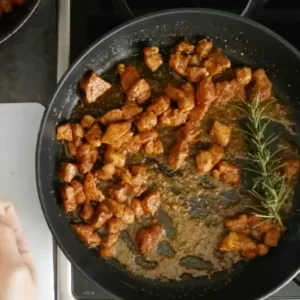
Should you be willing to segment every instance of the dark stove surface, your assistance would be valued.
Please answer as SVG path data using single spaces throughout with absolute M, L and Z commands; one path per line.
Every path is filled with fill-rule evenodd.
M 71 0 L 71 37 L 70 64 L 92 43 L 112 28 L 120 24 L 128 19 L 129 13 L 121 9 L 118 5 L 118 0 L 108 0 L 104 1 L 94 0 Z M 280 35 L 291 43 L 300 50 L 300 41 L 298 33 L 300 30 L 300 0 L 261 0 L 262 5 L 251 17 L 258 22 L 268 27 Z M 248 1 L 246 0 L 142 0 L 127 0 L 128 6 L 133 14 L 136 16 L 160 10 L 181 7 L 196 7 L 220 9 L 240 14 L 243 10 Z M 73 268 L 72 277 L 73 296 L 77 299 L 87 300 L 90 299 L 103 299 L 107 300 L 114 299 L 102 290 L 97 288 L 80 274 L 77 270 Z M 279 299 L 285 299 L 284 297 Z

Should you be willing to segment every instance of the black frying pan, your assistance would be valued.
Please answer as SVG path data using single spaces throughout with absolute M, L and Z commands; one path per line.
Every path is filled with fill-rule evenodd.
M 192 40 L 207 36 L 213 39 L 216 46 L 223 48 L 234 63 L 248 65 L 254 68 L 264 67 L 273 82 L 277 95 L 288 102 L 293 108 L 295 120 L 300 120 L 299 92 L 300 84 L 300 53 L 279 36 L 268 29 L 254 22 L 232 14 L 212 10 L 192 9 L 177 9 L 143 16 L 127 23 L 111 31 L 91 46 L 72 66 L 66 73 L 58 85 L 57 90 L 44 116 L 41 126 L 38 140 L 36 162 L 37 167 L 36 171 L 38 191 L 43 211 L 48 224 L 58 244 L 73 265 L 97 285 L 117 296 L 124 299 L 180 299 L 233 300 L 262 299 L 274 292 L 295 276 L 300 267 L 300 219 L 298 214 L 293 214 L 289 219 L 287 236 L 267 256 L 236 267 L 232 272 L 218 273 L 210 278 L 201 278 L 180 282 L 155 282 L 133 276 L 116 268 L 98 256 L 96 251 L 88 250 L 72 231 L 63 209 L 58 205 L 56 174 L 56 165 L 62 152 L 62 145 L 55 140 L 55 132 L 57 124 L 68 119 L 73 108 L 79 100 L 78 83 L 85 73 L 91 69 L 101 74 L 121 60 L 135 52 L 139 52 L 145 43 L 171 45 L 175 43 L 171 35 L 186 37 Z M 294 207 L 296 211 L 300 207 L 299 188 L 297 187 Z
M 24 4 L 19 6 L 15 5 L 12 11 L 8 13 L 3 13 L 0 17 L 0 44 L 6 40 L 16 32 L 23 26 L 33 13 L 37 7 L 40 1 L 41 0 L 25 0 Z

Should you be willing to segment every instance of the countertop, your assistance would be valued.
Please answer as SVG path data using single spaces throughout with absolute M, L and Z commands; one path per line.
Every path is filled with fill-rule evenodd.
M 0 103 L 23 102 L 38 102 L 46 106 L 49 102 L 55 90 L 56 84 L 57 41 L 57 12 L 55 0 L 41 0 L 38 8 L 21 29 L 6 41 L 0 45 Z

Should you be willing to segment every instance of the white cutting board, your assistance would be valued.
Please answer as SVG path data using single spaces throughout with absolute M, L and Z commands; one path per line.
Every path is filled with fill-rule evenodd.
M 13 202 L 20 218 L 23 229 L 30 243 L 36 265 L 39 283 L 39 300 L 54 300 L 53 249 L 52 236 L 46 224 L 40 205 L 37 193 L 35 177 L 35 156 L 37 137 L 40 124 L 44 110 L 42 105 L 35 103 L 11 103 L 9 104 L 0 104 L 0 134 L 1 138 L 0 151 L 0 201 L 9 201 Z

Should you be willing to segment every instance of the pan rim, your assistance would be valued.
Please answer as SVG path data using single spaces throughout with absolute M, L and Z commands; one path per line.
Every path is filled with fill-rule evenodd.
M 41 207 L 46 221 L 55 240 L 64 254 L 68 259 L 81 273 L 85 273 L 81 267 L 73 260 L 63 245 L 63 241 L 54 229 L 48 214 L 46 214 L 47 208 L 42 186 L 40 174 L 41 174 L 40 161 L 42 142 L 46 124 L 48 118 L 53 105 L 65 82 L 73 71 L 81 62 L 85 58 L 101 43 L 115 34 L 129 27 L 144 21 L 158 17 L 176 14 L 181 14 L 200 13 L 225 17 L 247 24 L 258 30 L 263 31 L 282 44 L 287 48 L 300 60 L 300 53 L 293 45 L 276 33 L 267 27 L 252 20 L 232 13 L 212 9 L 192 8 L 177 8 L 179 9 L 162 10 L 157 12 L 144 15 L 125 22 L 109 31 L 94 42 L 74 61 L 63 75 L 57 85 L 56 90 L 48 106 L 47 106 L 41 122 L 36 149 L 36 177 L 37 189 Z M 280 284 L 276 286 L 268 292 L 256 299 L 264 300 L 274 294 L 292 280 L 300 271 L 300 264 L 294 267 L 295 271 Z M 91 277 L 87 277 L 97 286 L 109 293 L 120 299 L 120 296 L 115 294 L 115 292 L 104 287 Z

